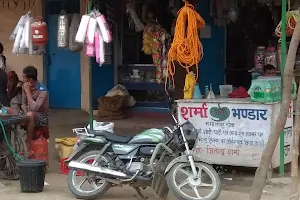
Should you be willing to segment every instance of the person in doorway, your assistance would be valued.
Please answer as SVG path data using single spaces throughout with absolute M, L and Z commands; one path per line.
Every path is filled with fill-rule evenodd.
M 32 66 L 28 66 L 23 69 L 23 81 L 22 102 L 21 109 L 11 108 L 12 107 L 7 108 L 7 112 L 11 114 L 18 114 L 25 115 L 29 117 L 29 122 L 27 126 L 27 146 L 30 151 L 31 148 L 31 140 L 33 140 L 35 127 L 44 127 L 48 125 L 49 111 L 49 105 L 48 92 L 45 86 L 37 80 L 38 73 L 36 68 Z
M 21 109 L 22 99 L 22 88 L 23 82 L 19 80 L 18 75 L 14 72 L 16 71 L 12 71 L 8 73 L 8 78 L 7 91 L 8 97 L 10 101 L 10 107 L 15 108 L 20 110 Z
M 4 48 L 1 42 L 0 44 L 0 69 L 4 70 L 5 72 L 6 70 L 6 58 L 3 54 Z
M 0 67 L 0 108 L 3 104 L 3 106 L 9 106 L 9 102 L 7 94 L 7 78 L 8 80 L 6 72 L 2 69 Z
M 265 65 L 263 70 L 264 74 L 264 76 L 271 77 L 272 76 L 276 76 L 276 68 L 272 65 L 269 64 Z

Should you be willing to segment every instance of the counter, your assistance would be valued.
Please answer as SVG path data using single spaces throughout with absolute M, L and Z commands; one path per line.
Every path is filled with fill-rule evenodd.
M 199 136 L 195 147 L 193 150 L 194 154 L 209 161 L 213 164 L 250 167 L 258 167 L 260 162 L 260 158 L 268 139 L 272 128 L 275 124 L 280 110 L 280 103 L 265 103 L 251 102 L 249 98 L 240 99 L 224 98 L 215 98 L 217 99 L 181 100 L 177 100 L 178 110 L 178 118 L 181 123 L 188 120 L 194 125 L 198 132 Z M 293 142 L 293 115 L 289 113 L 284 131 L 285 133 L 285 163 L 291 163 L 291 146 Z M 280 150 L 279 141 L 272 160 L 272 169 L 280 166 Z M 294 111 L 292 103 L 290 107 L 290 112 Z

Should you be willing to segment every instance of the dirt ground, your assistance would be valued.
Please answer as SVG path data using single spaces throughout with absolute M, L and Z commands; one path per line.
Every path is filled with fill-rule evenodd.
M 73 137 L 72 128 L 81 127 L 88 124 L 88 114 L 82 111 L 66 110 L 51 110 L 50 125 L 50 131 L 51 137 L 49 143 L 49 150 L 50 170 L 46 177 L 46 182 L 50 185 L 46 185 L 44 192 L 37 194 L 21 194 L 20 191 L 19 181 L 10 181 L 0 180 L 0 198 L 7 200 L 24 200 L 28 199 L 33 200 L 70 200 L 75 199 L 73 195 L 70 192 L 67 185 L 67 176 L 59 174 L 59 159 L 54 146 L 56 137 Z M 222 192 L 219 200 L 232 200 L 233 198 L 242 200 L 247 199 L 252 183 L 254 171 L 244 170 L 238 170 L 237 172 L 235 169 L 233 174 L 231 170 L 226 172 L 221 175 L 222 184 Z M 153 117 L 139 117 L 141 116 L 115 122 L 115 130 L 118 134 L 131 135 L 138 133 L 144 128 L 161 127 L 170 123 L 170 119 L 166 116 L 158 120 L 153 120 Z M 289 191 L 289 178 L 275 178 L 268 182 L 265 188 L 262 200 L 279 200 L 288 199 Z M 138 199 L 134 190 L 129 187 L 117 187 L 109 190 L 107 194 L 99 199 L 108 200 L 118 200 L 116 199 L 131 200 Z M 152 189 L 147 189 L 142 192 L 146 196 L 151 200 L 156 199 L 151 190 Z M 175 199 L 174 197 L 170 196 L 168 200 Z M 154 119 L 158 119 L 154 115 Z

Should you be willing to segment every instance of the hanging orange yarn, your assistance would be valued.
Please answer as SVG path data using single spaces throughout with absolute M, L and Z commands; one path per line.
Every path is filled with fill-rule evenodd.
M 174 61 L 179 62 L 182 67 L 186 69 L 189 74 L 189 68 L 195 65 L 197 70 L 196 77 L 196 81 L 198 78 L 198 64 L 203 57 L 203 47 L 198 35 L 198 28 L 205 28 L 205 22 L 203 18 L 197 13 L 192 5 L 185 0 L 185 5 L 178 12 L 178 16 L 176 22 L 174 38 L 168 53 L 167 75 L 166 78 L 166 88 L 167 86 L 167 81 L 169 76 L 172 80 L 173 87 L 174 85 L 175 65 Z

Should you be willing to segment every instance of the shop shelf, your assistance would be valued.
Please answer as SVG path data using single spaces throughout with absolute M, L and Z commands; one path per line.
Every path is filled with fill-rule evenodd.
M 158 84 L 160 83 L 149 83 L 137 82 L 135 83 L 119 83 L 123 85 L 128 89 L 126 90 L 164 90 L 164 83 Z
M 164 108 L 168 107 L 168 103 L 167 101 L 163 102 L 145 102 L 139 101 L 136 103 L 136 107 L 160 107 Z

